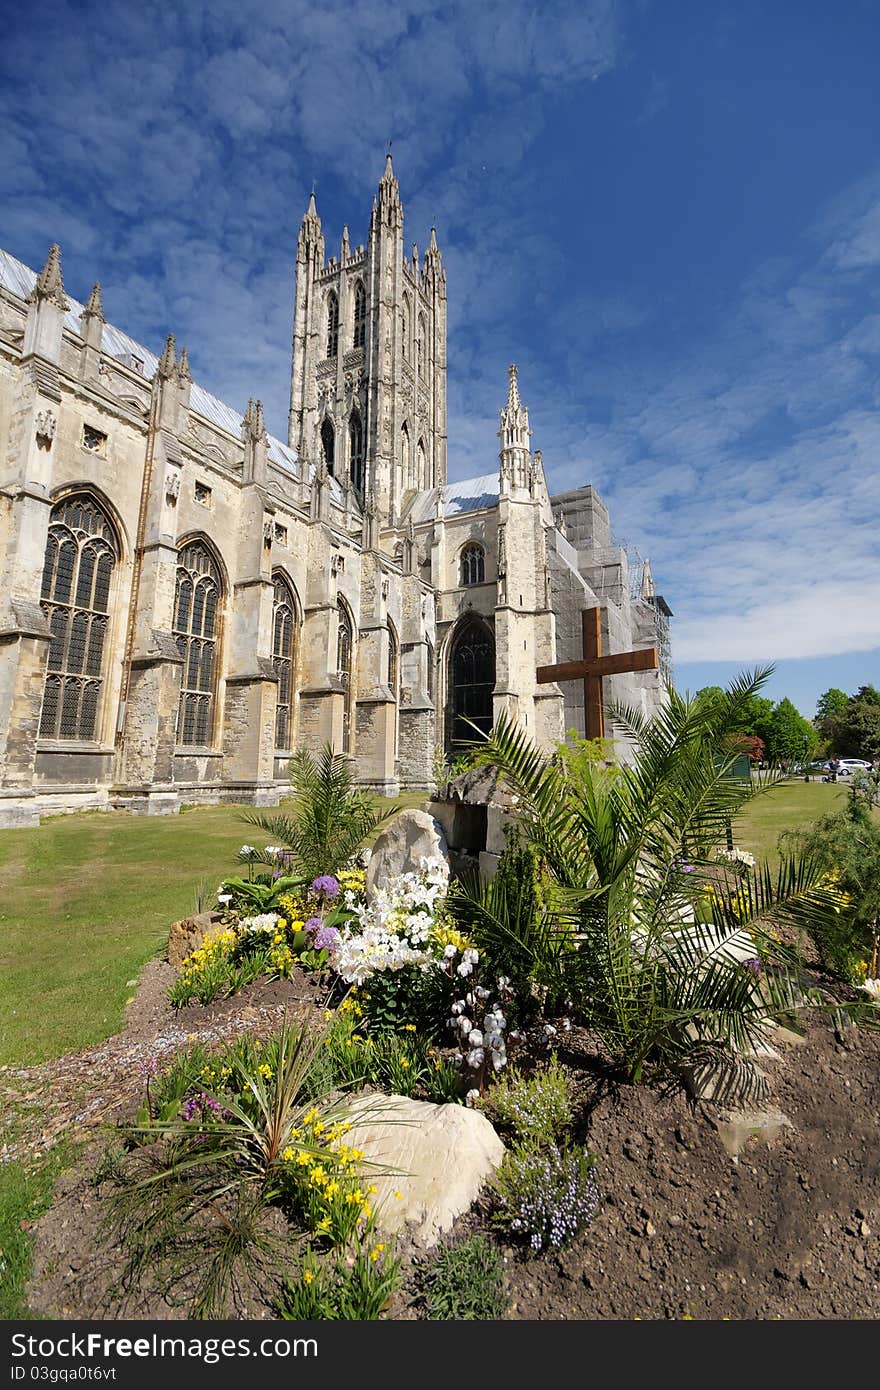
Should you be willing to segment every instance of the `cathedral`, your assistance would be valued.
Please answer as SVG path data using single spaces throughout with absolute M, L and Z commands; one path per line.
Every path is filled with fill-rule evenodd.
M 479 478 L 447 482 L 446 274 L 433 228 L 424 258 L 404 253 L 402 204 L 390 156 L 373 201 L 367 244 L 351 246 L 346 227 L 337 256 L 328 256 L 313 194 L 297 238 L 290 406 L 286 443 L 267 434 L 261 401 L 250 399 L 243 416 L 198 385 L 172 334 L 158 356 L 106 321 L 99 283 L 82 305 L 65 294 L 57 244 L 39 274 L 0 250 L 0 826 L 37 824 L 42 814 L 116 808 L 147 814 L 176 812 L 184 804 L 224 801 L 271 807 L 287 792 L 290 754 L 329 743 L 353 756 L 359 784 L 385 794 L 434 785 L 436 765 L 506 710 L 545 748 L 585 725 L 581 682 L 537 683 L 536 668 L 581 657 L 581 612 L 598 607 L 605 652 L 657 647 L 661 668 L 605 679 L 605 701 L 624 700 L 649 713 L 663 701 L 669 672 L 668 607 L 654 588 L 650 569 L 613 541 L 606 507 L 589 485 L 551 497 L 514 366 L 500 396 L 499 456 Z

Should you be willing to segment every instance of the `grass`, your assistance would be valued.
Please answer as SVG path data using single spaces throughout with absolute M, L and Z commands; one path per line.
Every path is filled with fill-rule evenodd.
M 29 1227 L 51 1204 L 57 1177 L 72 1159 L 67 1145 L 62 1142 L 37 1162 L 29 1164 L 15 1161 L 0 1165 L 0 1320 L 6 1321 L 31 1317 L 25 1301 L 24 1290 L 31 1271 L 32 1245 Z
M 736 846 L 747 850 L 774 866 L 778 863 L 777 840 L 780 831 L 806 826 L 832 810 L 842 809 L 846 798 L 845 785 L 793 779 L 782 783 L 766 793 L 756 796 L 746 807 L 744 812 L 733 825 L 734 842 Z
M 253 830 L 239 819 L 248 808 L 227 805 L 191 808 L 174 817 L 140 818 L 118 813 L 98 813 L 53 817 L 37 828 L 0 831 L 0 1065 L 29 1065 L 94 1044 L 118 1031 L 137 977 L 146 961 L 162 953 L 171 921 L 194 912 L 200 883 L 212 893 L 222 877 L 234 871 L 239 844 L 253 839 Z M 400 806 L 420 806 L 427 794 L 415 792 L 396 799 Z
M 99 1042 L 119 1029 L 137 977 L 145 962 L 163 952 L 170 922 L 195 910 L 198 885 L 206 885 L 210 893 L 234 867 L 237 847 L 254 834 L 239 818 L 246 808 L 234 806 L 191 807 L 178 817 L 139 818 L 113 812 L 54 817 L 35 829 L 0 831 L 0 1065 L 29 1065 Z M 776 838 L 781 829 L 806 824 L 843 801 L 847 791 L 840 785 L 791 781 L 754 800 L 734 828 L 735 844 L 775 861 Z M 399 797 L 400 806 L 418 806 L 426 796 L 418 792 Z

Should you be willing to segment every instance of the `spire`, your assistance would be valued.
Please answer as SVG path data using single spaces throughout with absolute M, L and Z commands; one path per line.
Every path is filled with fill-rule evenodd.
M 385 169 L 378 188 L 378 213 L 382 222 L 399 230 L 402 228 L 402 209 L 400 201 L 398 181 L 394 173 L 390 151 L 389 149 L 386 159 Z
M 655 597 L 655 590 L 651 567 L 649 560 L 645 560 L 642 571 L 640 595 L 643 600 L 653 600 Z
M 104 320 L 100 282 L 95 282 L 87 302 L 81 315 L 81 318 L 91 317 L 100 319 L 103 323 Z
M 507 406 L 508 413 L 518 411 L 521 407 L 518 385 L 517 367 L 514 363 L 509 366 L 509 388 Z
M 501 442 L 500 456 L 502 485 L 506 480 L 513 486 L 528 486 L 531 467 L 529 444 L 530 431 L 527 410 L 521 403 L 518 386 L 517 368 L 514 363 L 509 368 L 509 387 L 506 407 L 500 413 L 500 424 L 499 435 Z
M 63 310 L 67 310 L 69 305 L 64 292 L 62 275 L 60 246 L 56 242 L 50 248 L 46 262 L 37 279 L 30 297 L 31 301 L 50 300 Z
M 167 336 L 165 346 L 157 368 L 157 375 L 162 379 L 169 379 L 176 369 L 175 337 L 170 332 Z
M 350 244 L 348 227 L 346 223 L 343 228 L 340 260 L 343 265 L 350 257 Z
M 187 348 L 183 347 L 177 366 L 178 377 L 182 380 L 191 380 L 191 375 L 188 362 L 188 357 Z
M 439 250 L 436 238 L 436 230 L 433 225 L 431 228 L 428 251 L 439 255 Z
M 320 218 L 317 212 L 315 192 L 313 187 L 309 200 L 308 206 L 301 223 L 298 236 L 298 247 L 303 248 L 307 246 L 311 248 L 320 246 L 320 257 L 323 262 L 323 238 Z

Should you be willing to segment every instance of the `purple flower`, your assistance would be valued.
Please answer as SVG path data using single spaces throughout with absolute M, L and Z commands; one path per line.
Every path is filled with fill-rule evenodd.
M 742 962 L 743 968 L 754 974 L 755 976 L 759 976 L 762 972 L 762 963 L 759 957 L 753 957 Z
M 137 1064 L 138 1071 L 148 1079 L 155 1076 L 158 1071 L 158 1060 L 155 1055 L 143 1060 Z
M 340 886 L 338 881 L 333 875 L 323 875 L 315 879 L 311 885 L 311 891 L 328 899 L 333 899 L 337 897 L 340 890 Z
M 340 937 L 340 933 L 336 928 L 321 926 L 315 935 L 314 942 L 315 948 L 319 950 L 325 949 L 332 953 L 337 947 Z
M 323 925 L 321 917 L 313 916 L 304 923 L 304 930 L 308 933 L 316 933 L 320 931 Z

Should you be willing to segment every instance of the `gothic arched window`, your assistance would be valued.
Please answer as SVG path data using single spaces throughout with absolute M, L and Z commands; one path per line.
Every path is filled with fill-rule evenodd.
M 332 421 L 326 417 L 321 426 L 321 444 L 327 471 L 331 476 L 334 472 L 335 448 L 335 432 Z
M 399 646 L 394 628 L 389 620 L 387 625 L 388 633 L 388 658 L 387 683 L 396 701 L 398 698 L 399 666 Z
M 424 442 L 421 438 L 418 443 L 417 454 L 417 465 L 416 486 L 421 489 L 426 490 L 429 486 L 427 474 L 426 452 Z
M 469 543 L 462 550 L 460 560 L 460 585 L 465 586 L 481 584 L 485 581 L 485 557 L 483 548 L 477 543 Z
M 353 344 L 354 348 L 364 347 L 365 343 L 366 319 L 366 295 L 363 282 L 358 280 L 355 291 L 354 310 L 354 329 Z
M 463 621 L 454 637 L 450 657 L 448 742 L 453 745 L 473 742 L 476 737 L 473 725 L 487 735 L 493 724 L 493 692 L 495 681 L 495 647 L 492 633 L 483 622 L 473 618 Z
M 292 746 L 293 725 L 293 695 L 298 653 L 298 607 L 292 586 L 285 576 L 277 573 L 274 577 L 273 612 L 273 665 L 278 678 L 276 708 L 275 749 L 288 751 Z
M 417 357 L 418 367 L 418 374 L 421 379 L 426 378 L 427 339 L 426 322 L 424 316 L 420 314 L 418 322 Z
M 400 437 L 400 469 L 401 485 L 404 490 L 412 487 L 412 454 L 410 437 L 407 425 L 405 421 L 401 426 Z
M 212 742 L 216 683 L 220 603 L 223 587 L 218 566 L 206 544 L 201 541 L 192 541 L 179 550 L 173 628 L 178 650 L 183 660 L 177 734 L 177 742 L 183 745 L 208 746 Z
M 364 462 L 363 429 L 360 413 L 354 409 L 349 419 L 349 475 L 352 486 L 359 495 L 363 495 L 364 479 Z
M 351 745 L 351 712 L 353 691 L 352 670 L 354 637 L 352 621 L 347 607 L 343 601 L 339 600 L 337 606 L 337 674 L 343 687 L 344 697 L 342 739 L 342 752 L 349 752 Z
M 111 521 L 96 501 L 79 494 L 56 504 L 51 513 L 42 580 L 41 604 L 52 633 L 39 727 L 40 737 L 92 741 L 100 734 L 97 724 L 99 706 L 104 692 L 105 654 L 113 572 L 120 553 Z
M 402 343 L 402 353 L 404 360 L 410 360 L 410 345 L 409 341 L 410 333 L 410 316 L 408 299 L 405 295 L 402 302 L 401 321 Z
M 327 351 L 325 355 L 329 358 L 337 356 L 338 346 L 339 320 L 339 309 L 338 298 L 332 291 L 327 300 Z

